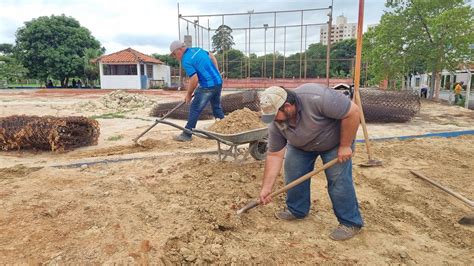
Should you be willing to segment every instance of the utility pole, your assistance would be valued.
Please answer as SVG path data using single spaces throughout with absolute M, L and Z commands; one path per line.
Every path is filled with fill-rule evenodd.
M 251 61 L 250 57 L 251 53 L 250 45 L 251 41 L 251 14 L 254 13 L 254 10 L 250 10 L 248 11 L 249 17 L 249 26 L 248 43 L 248 78 L 252 77 L 251 76 Z
M 471 73 L 469 65 L 467 66 L 468 78 L 467 87 L 465 101 L 465 108 L 469 109 L 470 94 L 471 90 L 470 90 L 472 83 L 472 73 Z
M 276 12 L 274 14 L 274 26 L 273 31 L 274 29 L 273 46 L 273 65 L 272 78 L 275 79 L 275 63 L 276 65 L 275 58 L 276 42 Z
M 330 57 L 331 41 L 332 33 L 331 35 L 332 29 L 332 22 L 333 4 L 333 0 L 331 2 L 330 10 L 328 14 L 329 18 L 328 23 L 328 33 L 327 48 L 327 52 L 326 61 L 327 59 L 326 66 L 326 79 L 327 87 L 330 87 L 330 80 L 329 82 L 330 76 Z
M 263 77 L 267 78 L 266 67 L 266 36 L 268 25 L 269 24 L 263 24 L 264 30 L 264 62 L 263 73 Z

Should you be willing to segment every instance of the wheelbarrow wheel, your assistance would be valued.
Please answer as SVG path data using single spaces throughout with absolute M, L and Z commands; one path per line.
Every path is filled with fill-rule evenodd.
M 259 140 L 249 144 L 249 152 L 252 157 L 257 160 L 263 160 L 266 158 L 267 146 L 267 141 L 265 140 Z

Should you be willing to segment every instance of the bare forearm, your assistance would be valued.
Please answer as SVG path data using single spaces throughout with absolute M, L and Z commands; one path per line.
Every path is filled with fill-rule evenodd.
M 187 94 L 192 95 L 198 84 L 198 79 L 197 74 L 196 74 L 192 76 L 189 81 L 187 92 Z
M 358 106 L 353 103 L 351 103 L 351 107 L 349 112 L 348 115 L 341 120 L 340 146 L 345 147 L 349 147 L 352 143 L 355 138 L 360 122 L 360 114 Z
M 284 149 L 278 152 L 269 152 L 266 159 L 265 163 L 264 172 L 264 177 L 262 183 L 262 188 L 265 188 L 271 191 L 273 187 L 277 177 L 281 169 L 283 160 L 283 157 L 286 149 Z
M 210 52 L 209 51 L 209 55 L 211 59 L 211 60 L 219 72 L 219 70 L 218 64 L 217 60 L 214 55 Z

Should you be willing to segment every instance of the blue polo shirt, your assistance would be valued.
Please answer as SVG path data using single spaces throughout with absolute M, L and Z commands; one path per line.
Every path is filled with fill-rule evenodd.
M 205 88 L 213 87 L 222 84 L 222 80 L 221 75 L 209 56 L 209 53 L 201 48 L 195 47 L 191 48 L 187 48 L 184 53 L 182 57 L 182 65 L 185 71 L 190 78 L 197 73 L 200 87 Z

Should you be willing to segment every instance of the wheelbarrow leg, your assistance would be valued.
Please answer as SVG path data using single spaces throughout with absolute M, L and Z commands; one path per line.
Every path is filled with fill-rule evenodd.
M 223 161 L 221 153 L 221 145 L 219 141 L 217 141 L 218 149 L 218 151 L 219 161 Z

